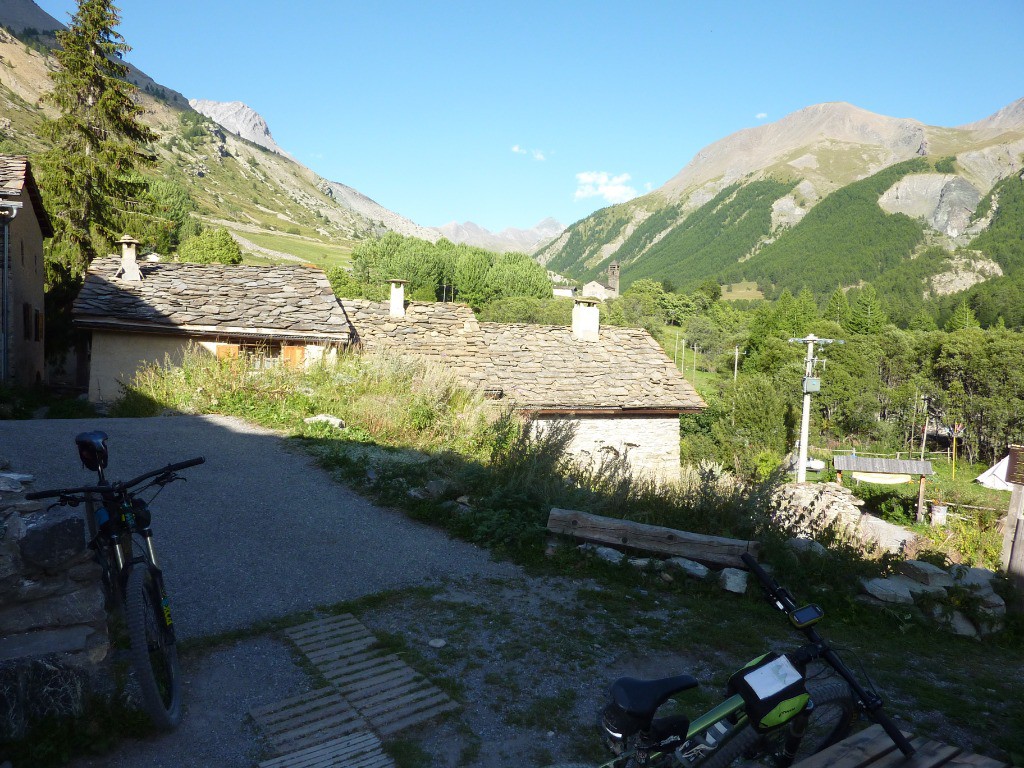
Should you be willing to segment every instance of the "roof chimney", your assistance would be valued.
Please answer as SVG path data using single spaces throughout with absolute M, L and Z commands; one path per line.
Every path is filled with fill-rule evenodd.
M 572 316 L 572 338 L 577 341 L 599 341 L 599 300 L 591 297 L 575 297 Z
M 409 282 L 405 280 L 394 279 L 387 281 L 391 284 L 390 307 L 390 316 L 394 318 L 401 318 L 405 317 L 404 286 Z
M 137 256 L 136 248 L 140 242 L 126 234 L 117 243 L 121 245 L 122 250 L 121 255 L 121 265 L 117 275 L 123 280 L 128 281 L 141 281 L 143 278 L 139 267 L 136 260 Z

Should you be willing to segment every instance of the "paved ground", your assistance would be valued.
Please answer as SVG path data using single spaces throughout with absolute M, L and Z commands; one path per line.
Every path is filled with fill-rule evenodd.
M 32 490 L 90 483 L 96 476 L 81 467 L 73 439 L 81 431 L 101 429 L 109 435 L 110 479 L 127 479 L 157 467 L 201 455 L 207 463 L 183 472 L 189 480 L 168 486 L 153 504 L 156 550 L 165 571 L 180 638 L 187 639 L 251 625 L 257 621 L 394 588 L 418 584 L 452 576 L 509 574 L 512 566 L 492 562 L 486 552 L 448 538 L 444 533 L 414 522 L 395 511 L 377 507 L 332 479 L 275 433 L 232 418 L 211 416 L 175 416 L 138 419 L 0 421 L 0 455 L 10 459 L 13 469 L 36 475 Z

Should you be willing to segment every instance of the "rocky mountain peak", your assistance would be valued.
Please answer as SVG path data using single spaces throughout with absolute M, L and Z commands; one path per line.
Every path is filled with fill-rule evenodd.
M 996 136 L 1003 133 L 1014 131 L 1024 131 L 1024 97 L 997 111 L 992 115 L 979 121 L 959 127 L 962 129 L 971 130 L 987 136 Z
M 221 102 L 202 99 L 190 99 L 189 104 L 194 110 L 213 120 L 227 130 L 257 145 L 283 156 L 289 155 L 277 145 L 264 118 L 241 101 Z

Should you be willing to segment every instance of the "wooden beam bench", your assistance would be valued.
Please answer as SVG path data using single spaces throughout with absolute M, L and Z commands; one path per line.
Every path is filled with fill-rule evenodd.
M 664 527 L 605 517 L 579 511 L 551 508 L 546 528 L 553 533 L 567 536 L 587 542 L 627 548 L 669 557 L 678 556 L 723 567 L 746 568 L 740 559 L 741 554 L 748 551 L 757 558 L 761 543 L 716 536 L 697 534 Z
M 900 752 L 887 734 L 877 725 L 872 725 L 823 751 L 795 764 L 793 768 L 940 768 L 1010 768 L 1008 763 L 965 752 L 961 749 L 921 737 L 910 739 L 917 751 L 913 757 L 908 759 Z

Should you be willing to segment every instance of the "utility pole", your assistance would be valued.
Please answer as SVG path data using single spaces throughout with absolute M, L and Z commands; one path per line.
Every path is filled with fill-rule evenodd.
M 797 483 L 806 483 L 806 474 L 811 394 L 820 391 L 820 380 L 813 376 L 814 366 L 817 361 L 815 354 L 815 345 L 821 345 L 835 343 L 843 343 L 843 340 L 823 339 L 811 334 L 804 338 L 789 338 L 790 343 L 807 344 L 807 352 L 805 360 L 805 370 L 802 382 L 803 400 L 799 454 L 797 468 Z

